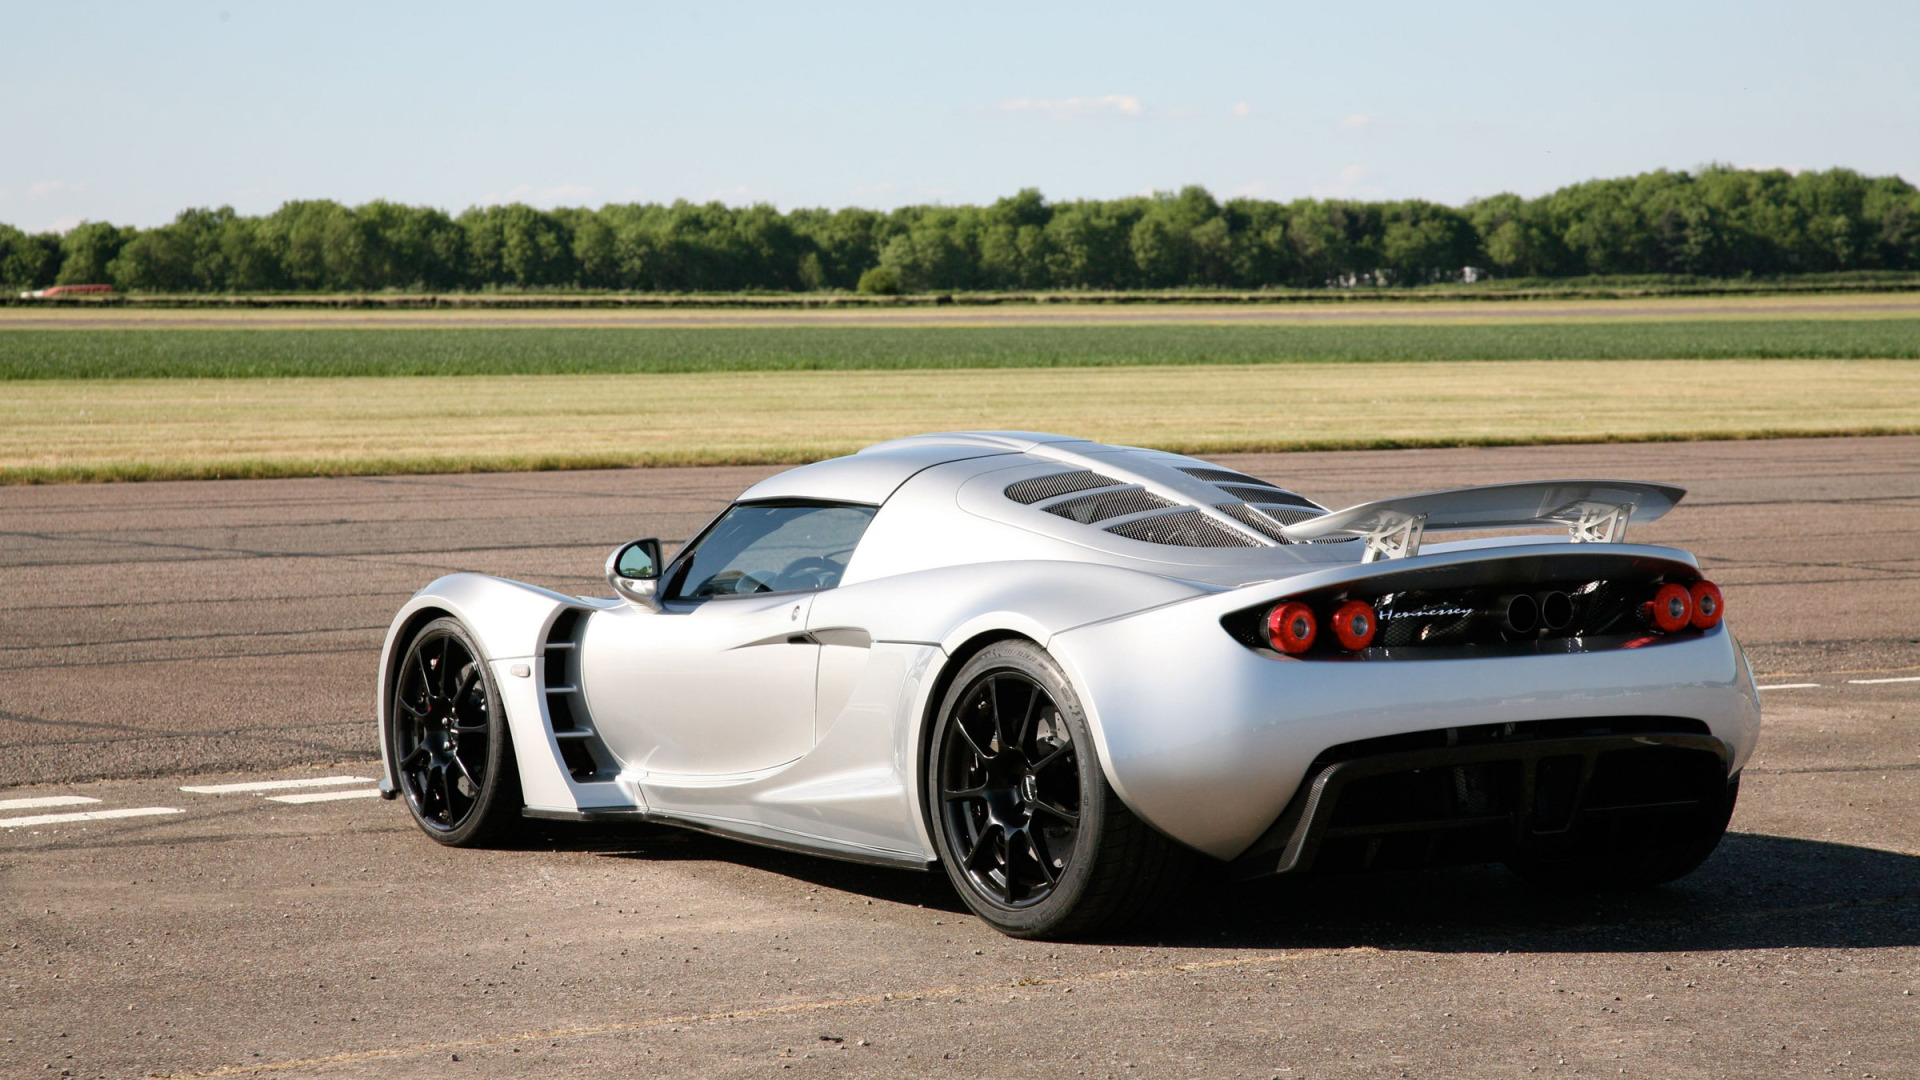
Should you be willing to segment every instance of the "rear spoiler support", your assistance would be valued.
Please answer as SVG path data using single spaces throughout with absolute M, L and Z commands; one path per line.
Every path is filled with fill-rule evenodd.
M 1392 515 L 1388 521 L 1362 534 L 1366 545 L 1361 562 L 1370 563 L 1384 559 L 1396 559 L 1410 557 L 1418 554 L 1428 514 Z
M 1567 528 L 1570 543 L 1622 543 L 1627 525 L 1649 522 L 1663 516 L 1686 495 L 1684 489 L 1663 485 L 1611 480 L 1559 480 L 1444 490 L 1373 501 L 1298 522 L 1281 530 L 1286 539 L 1296 543 L 1356 537 L 1365 540 L 1364 563 L 1417 556 L 1426 530 L 1488 530 L 1554 526 Z

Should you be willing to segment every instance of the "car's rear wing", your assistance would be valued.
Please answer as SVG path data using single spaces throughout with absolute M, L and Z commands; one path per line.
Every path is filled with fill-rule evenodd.
M 1685 489 L 1664 485 L 1612 480 L 1552 480 L 1443 490 L 1375 500 L 1285 526 L 1280 532 L 1293 542 L 1358 537 L 1367 542 L 1363 562 L 1417 555 L 1424 531 L 1508 529 L 1558 525 L 1567 529 L 1573 542 L 1621 542 L 1627 525 L 1650 522 L 1664 515 L 1684 497 Z

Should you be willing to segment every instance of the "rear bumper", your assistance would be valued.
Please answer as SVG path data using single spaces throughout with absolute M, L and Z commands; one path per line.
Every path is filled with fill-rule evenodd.
M 1159 831 L 1212 857 L 1231 861 L 1250 851 L 1293 802 L 1328 748 L 1389 736 L 1482 726 L 1615 717 L 1666 717 L 1686 722 L 1673 730 L 1702 732 L 1723 744 L 1729 772 L 1741 768 L 1757 741 L 1761 708 L 1744 655 L 1725 627 L 1653 647 L 1570 654 L 1358 663 L 1294 660 L 1256 653 L 1228 637 L 1212 612 L 1176 605 L 1055 635 L 1047 647 L 1066 669 L 1085 706 L 1108 781 L 1131 809 Z
M 1245 878 L 1309 870 L 1351 871 L 1499 861 L 1525 854 L 1558 855 L 1603 848 L 1637 837 L 1676 831 L 1720 804 L 1729 777 L 1730 747 L 1710 735 L 1683 731 L 1629 730 L 1658 728 L 1658 717 L 1614 725 L 1614 734 L 1558 735 L 1570 725 L 1510 725 L 1431 735 L 1482 741 L 1380 753 L 1382 743 L 1417 741 L 1386 739 L 1334 748 L 1317 760 L 1284 814 L 1231 865 L 1235 877 Z

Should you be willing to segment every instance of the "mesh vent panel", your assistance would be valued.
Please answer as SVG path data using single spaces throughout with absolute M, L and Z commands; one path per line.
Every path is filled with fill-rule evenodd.
M 1128 538 L 1173 546 L 1194 547 L 1256 547 L 1255 542 L 1221 527 L 1213 522 L 1200 510 L 1185 510 L 1130 522 L 1112 527 L 1106 531 Z
M 1244 504 L 1222 504 L 1216 508 L 1272 539 L 1284 543 L 1292 543 L 1271 523 L 1262 519 Z M 1284 518 L 1280 518 L 1281 524 L 1291 524 Z
M 1228 470 L 1213 468 L 1180 468 L 1178 471 L 1210 483 L 1227 483 L 1257 485 L 1263 487 L 1274 487 L 1270 483 L 1248 475 Z
M 1265 503 L 1256 503 L 1256 507 L 1284 526 L 1289 526 L 1303 521 L 1322 516 L 1321 512 L 1303 510 L 1290 505 L 1284 506 Z
M 1047 512 L 1079 522 L 1089 524 L 1113 518 L 1173 506 L 1171 502 L 1136 488 L 1129 488 L 1115 491 L 1102 492 L 1068 500 L 1046 507 Z
M 1073 492 L 1116 485 L 1120 482 L 1089 470 L 1079 470 L 1052 474 L 1017 482 L 1006 488 L 1004 494 L 1010 500 L 1027 505 Z
M 1218 484 L 1221 489 L 1245 502 L 1259 504 L 1278 504 L 1317 509 L 1316 505 L 1302 497 L 1286 491 L 1268 486 L 1253 487 L 1235 484 Z

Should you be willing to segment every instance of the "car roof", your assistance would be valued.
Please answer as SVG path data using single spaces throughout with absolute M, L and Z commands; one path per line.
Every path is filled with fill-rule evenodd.
M 953 462 L 974 461 L 960 472 L 940 470 L 941 483 L 951 485 L 960 508 L 1011 524 L 1085 542 L 1088 530 L 1104 533 L 1099 546 L 1146 541 L 1152 546 L 1269 548 L 1287 543 L 1277 532 L 1285 524 L 1325 512 L 1322 507 L 1273 484 L 1187 456 L 1135 447 L 1114 446 L 1062 435 L 1020 431 L 963 431 L 914 436 L 876 444 L 855 454 L 792 469 L 752 486 L 739 501 L 806 499 L 881 505 L 915 475 Z M 989 494 L 968 481 L 988 474 L 1000 477 Z

